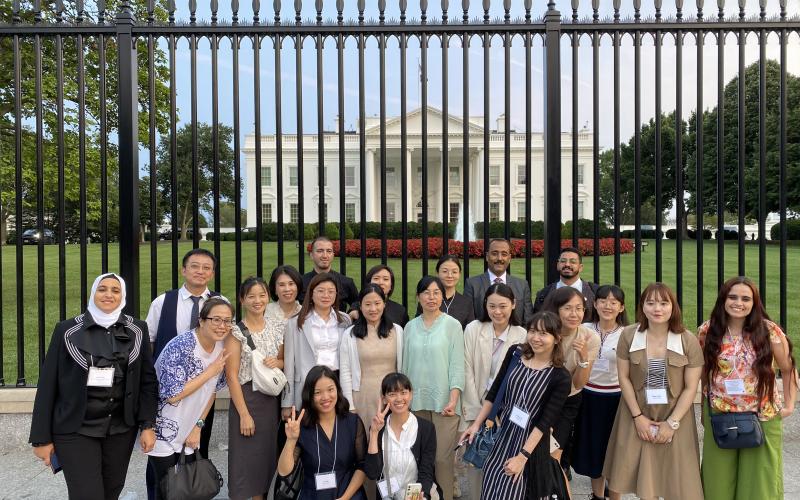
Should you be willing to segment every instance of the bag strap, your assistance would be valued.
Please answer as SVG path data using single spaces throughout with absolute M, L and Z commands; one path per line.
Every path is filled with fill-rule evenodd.
M 252 351 L 256 351 L 257 349 L 248 328 L 246 326 L 242 320 L 237 325 L 245 338 L 246 338 L 248 346 L 250 347 Z
M 521 350 L 517 346 L 512 354 L 512 358 L 509 364 L 494 401 L 490 413 L 487 417 L 487 421 L 493 421 L 503 406 L 503 402 L 510 374 L 519 363 L 521 359 Z

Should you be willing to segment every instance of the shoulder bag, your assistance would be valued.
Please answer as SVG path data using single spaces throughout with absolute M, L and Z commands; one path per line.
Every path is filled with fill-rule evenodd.
M 274 500 L 296 500 L 300 495 L 303 486 L 304 476 L 302 462 L 299 458 L 299 454 L 295 453 L 295 466 L 291 473 L 287 476 L 281 476 L 276 472 L 274 481 L 273 494 Z
M 757 412 L 734 412 L 716 413 L 712 410 L 710 396 L 711 389 L 710 384 L 707 390 L 707 401 L 714 440 L 720 449 L 734 449 L 755 448 L 763 445 L 763 433 Z
M 486 420 L 496 425 L 486 426 L 473 436 L 473 440 L 464 453 L 463 460 L 478 468 L 482 468 L 491 450 L 499 436 L 499 426 L 493 421 L 503 406 L 503 402 L 510 373 L 519 363 L 521 359 L 521 349 L 515 348 L 510 362 L 493 403 L 491 411 Z
M 265 356 L 257 349 L 249 331 L 242 321 L 238 325 L 243 335 L 246 339 L 252 353 L 251 374 L 253 390 L 257 391 L 270 396 L 279 396 L 288 382 L 283 371 L 277 368 L 272 368 L 268 367 L 263 363 Z
M 177 464 L 169 469 L 167 473 L 160 481 L 161 496 L 167 500 L 210 500 L 217 496 L 223 484 L 223 478 L 211 461 L 198 455 L 196 461 L 186 464 L 185 446 L 184 446 Z

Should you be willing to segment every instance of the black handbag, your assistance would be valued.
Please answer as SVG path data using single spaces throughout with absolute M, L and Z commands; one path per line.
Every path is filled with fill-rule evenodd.
M 499 425 L 494 425 L 490 426 L 486 426 L 473 436 L 472 442 L 467 448 L 463 455 L 462 460 L 471 464 L 477 468 L 482 468 L 491 450 L 499 436 L 500 429 Z M 492 409 L 486 420 L 488 422 L 493 422 L 502 407 L 509 375 L 519 363 L 521 358 L 521 353 L 519 347 L 512 353 L 512 358 L 494 400 Z
M 184 446 L 177 464 L 169 469 L 167 473 L 160 481 L 161 496 L 167 500 L 211 500 L 219 493 L 223 484 L 222 476 L 210 460 L 198 456 L 195 462 L 186 463 L 185 446 Z
M 707 394 L 707 400 L 713 437 L 718 447 L 722 449 L 734 449 L 755 448 L 763 445 L 763 433 L 757 412 L 742 412 L 714 413 L 711 407 L 709 386 Z
M 304 476 L 302 464 L 301 460 L 296 460 L 294 468 L 288 476 L 281 476 L 276 471 L 276 478 L 273 493 L 274 500 L 295 500 L 299 497 L 303 484 Z

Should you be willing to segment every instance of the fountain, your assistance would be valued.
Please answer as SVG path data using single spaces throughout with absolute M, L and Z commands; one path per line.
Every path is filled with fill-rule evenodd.
M 456 241 L 463 242 L 465 241 L 463 227 L 464 222 L 463 203 L 459 205 L 459 210 L 458 217 L 455 229 L 454 238 Z M 469 241 L 476 241 L 476 237 L 474 224 L 475 224 L 471 213 L 470 211 L 468 220 L 469 222 Z

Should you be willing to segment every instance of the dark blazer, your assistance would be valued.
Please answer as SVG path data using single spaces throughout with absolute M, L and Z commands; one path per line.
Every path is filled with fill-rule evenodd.
M 582 279 L 582 293 L 586 301 L 586 307 L 584 317 L 584 322 L 590 322 L 592 317 L 593 306 L 595 295 L 598 285 Z M 552 283 L 537 292 L 533 305 L 534 312 L 537 312 L 541 310 L 545 304 L 549 294 L 556 289 L 557 283 Z
M 418 428 L 417 437 L 411 449 L 417 465 L 418 473 L 417 482 L 422 483 L 422 489 L 427 499 L 435 480 L 436 440 L 435 427 L 430 421 L 417 417 Z M 383 456 L 383 438 L 386 427 L 378 433 L 378 454 L 367 453 L 365 464 L 365 473 L 370 480 L 378 480 L 382 473 L 384 465 Z M 376 498 L 380 498 L 380 493 L 376 487 Z M 442 494 L 437 484 L 437 490 Z
M 525 326 L 532 316 L 534 312 L 531 297 L 530 287 L 526 280 L 521 279 L 506 273 L 506 284 L 511 287 L 514 293 L 516 305 L 514 310 L 514 314 L 520 325 Z M 464 289 L 464 296 L 472 302 L 475 316 L 476 319 L 481 319 L 483 315 L 483 303 L 486 291 L 491 285 L 488 274 L 489 273 L 485 272 L 479 275 L 471 277 L 465 282 Z
M 338 289 L 339 309 L 342 311 L 347 311 L 349 306 L 355 304 L 358 300 L 358 290 L 352 278 L 346 276 L 331 269 L 328 273 L 332 275 L 337 283 Z M 298 292 L 298 301 L 302 304 L 307 289 L 311 281 L 318 273 L 313 268 L 310 272 L 306 273 L 302 276 L 303 285 L 303 289 Z
M 70 336 L 84 327 L 84 314 L 56 324 L 41 372 L 34 404 L 29 442 L 34 443 L 52 443 L 52 434 L 65 434 L 77 432 L 83 423 L 87 404 L 88 363 L 81 351 L 70 342 Z M 125 396 L 123 404 L 124 423 L 132 427 L 146 423 L 155 423 L 158 392 L 158 384 L 152 358 L 146 322 L 123 315 L 120 320 L 133 340 L 125 381 Z

